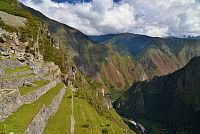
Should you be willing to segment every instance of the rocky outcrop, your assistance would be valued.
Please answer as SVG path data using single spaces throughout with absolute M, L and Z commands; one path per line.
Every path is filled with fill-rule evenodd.
M 3 35 L 0 35 L 0 43 L 2 43 L 6 42 L 6 40 Z
M 48 72 L 53 76 L 51 77 L 55 77 L 53 78 L 61 76 L 61 71 L 59 67 L 58 66 L 57 64 L 56 66 L 54 62 L 48 62 L 45 64 L 46 65 L 44 66 L 48 68 Z
M 4 76 L 4 70 L 2 69 L 0 69 L 0 77 Z
M 42 134 L 46 125 L 47 125 L 49 117 L 54 113 L 56 113 L 56 112 L 63 97 L 65 93 L 65 87 L 62 88 L 64 89 L 61 89 L 59 93 L 55 96 L 51 103 L 46 107 L 47 106 L 43 106 L 37 114 L 33 119 L 31 123 L 29 124 L 27 129 L 26 130 L 24 134 Z

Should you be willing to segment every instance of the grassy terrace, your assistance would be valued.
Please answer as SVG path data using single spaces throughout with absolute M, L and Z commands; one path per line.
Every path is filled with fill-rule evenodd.
M 6 74 L 16 73 L 19 72 L 28 71 L 29 70 L 29 66 L 27 64 L 26 66 L 22 66 L 18 68 L 10 69 L 5 69 L 4 72 Z
M 28 125 L 32 120 L 35 115 L 36 115 L 43 105 L 45 105 L 47 106 L 52 100 L 58 92 L 62 89 L 63 85 L 64 84 L 60 83 L 55 86 L 55 87 L 51 89 L 45 94 L 38 99 L 38 100 L 31 104 L 26 104 L 24 105 L 20 108 L 14 113 L 10 116 L 2 123 L 0 123 L 0 133 L 8 133 L 12 132 L 16 134 L 22 134 L 25 130 Z
M 95 109 L 92 107 L 85 101 L 81 99 L 75 98 L 74 99 L 74 107 L 75 125 L 75 133 L 80 134 L 78 133 L 85 134 L 100 134 L 104 133 L 115 134 L 121 134 L 125 133 L 123 131 L 116 123 L 109 120 L 104 117 L 98 115 Z
M 3 80 L 1 81 L 6 80 L 11 80 L 16 79 L 25 78 L 30 76 L 34 76 L 36 74 L 31 73 L 29 74 L 27 74 L 13 77 L 8 77 L 0 78 L 0 80 Z
M 67 89 L 63 98 L 56 114 L 50 117 L 47 125 L 45 129 L 44 134 L 69 134 L 70 132 L 70 123 L 71 107 L 71 90 Z
M 33 91 L 39 88 L 44 86 L 50 82 L 47 80 L 38 80 L 31 83 L 38 85 L 37 86 L 31 87 L 23 87 L 25 86 L 19 87 L 19 91 L 21 95 L 25 95 L 31 92 L 32 91 Z

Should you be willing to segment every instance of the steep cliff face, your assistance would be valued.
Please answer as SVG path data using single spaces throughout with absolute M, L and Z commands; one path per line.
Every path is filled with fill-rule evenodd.
M 107 59 L 106 57 L 106 62 L 102 65 L 101 70 L 101 72 L 100 72 L 103 78 L 108 81 L 115 86 L 115 85 L 120 88 L 123 89 L 123 87 L 128 87 L 134 83 L 138 81 L 142 81 L 148 79 L 147 75 L 146 74 L 141 65 L 128 56 L 124 56 L 116 53 L 110 53 L 110 54 Z
M 188 63 L 188 61 L 192 59 L 193 57 L 198 56 L 200 55 L 200 42 L 197 40 L 186 39 L 172 38 L 168 38 L 164 39 L 154 38 L 137 56 L 137 57 L 139 61 L 145 69 L 145 71 L 151 79 L 155 76 L 160 76 L 168 74 L 173 72 L 181 68 Z
M 173 73 L 166 76 L 157 77 L 149 81 L 140 82 L 133 85 L 128 91 L 123 94 L 116 104 L 116 107 L 123 116 L 135 118 L 135 117 L 141 121 L 146 121 L 146 127 L 150 129 L 153 125 L 147 123 L 153 122 L 159 126 L 155 127 L 160 131 L 156 131 L 150 130 L 157 133 L 165 132 L 164 128 L 167 129 L 165 133 L 188 133 L 195 134 L 199 133 L 199 127 L 200 119 L 199 121 L 200 113 L 200 89 L 199 91 L 200 84 L 199 80 L 200 72 L 200 57 L 196 57 L 191 60 L 185 67 Z

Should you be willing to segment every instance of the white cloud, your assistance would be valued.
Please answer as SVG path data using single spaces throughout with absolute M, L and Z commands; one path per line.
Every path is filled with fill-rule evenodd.
M 200 35 L 200 3 L 196 0 L 163 0 L 165 1 L 157 0 L 122 0 L 118 3 L 114 3 L 113 0 L 94 0 L 90 3 L 79 3 L 75 4 L 63 3 L 56 3 L 49 0 L 37 0 L 37 2 L 34 0 L 19 0 L 26 5 L 40 11 L 47 16 L 60 22 L 64 23 L 68 25 L 76 28 L 88 35 L 93 35 L 113 33 L 131 32 L 133 33 L 144 34 L 152 36 L 165 36 L 170 35 L 174 36 L 193 35 L 193 36 Z

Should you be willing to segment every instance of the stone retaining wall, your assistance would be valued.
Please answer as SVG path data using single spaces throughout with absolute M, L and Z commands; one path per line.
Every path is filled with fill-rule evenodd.
M 16 89 L 18 87 L 23 86 L 24 82 L 32 82 L 36 80 L 42 80 L 43 78 L 39 76 L 27 76 L 29 77 L 22 78 L 18 78 L 10 80 L 0 80 L 0 89 L 7 89 L 5 88 L 10 89 Z
M 26 130 L 24 134 L 42 134 L 44 130 L 46 125 L 47 125 L 49 117 L 53 114 L 56 113 L 56 112 L 63 97 L 65 93 L 65 88 L 67 87 L 63 87 L 63 89 L 61 89 L 59 93 L 56 95 L 52 101 L 46 108 L 44 105 L 33 119 L 31 123 L 29 124 L 27 129 Z
M 0 122 L 1 122 L 6 118 L 14 111 L 16 111 L 16 109 L 18 109 L 22 104 L 20 100 L 20 95 L 18 90 L 16 89 L 1 89 L 0 98 Z
M 16 60 L 0 60 L 0 68 L 4 68 L 8 69 L 17 68 L 23 65 L 22 64 L 20 61 Z
M 1 122 L 6 118 L 12 114 L 14 112 L 20 107 L 24 104 L 29 104 L 37 100 L 37 99 L 48 91 L 55 86 L 56 86 L 57 83 L 61 82 L 60 78 L 49 83 L 43 87 L 37 89 L 26 95 L 22 96 L 20 94 L 18 89 L 0 89 L 0 122 Z
M 9 74 L 5 74 L 1 76 L 0 74 L 0 78 L 5 78 L 14 77 L 22 75 L 30 74 L 34 72 L 32 70 L 28 70 L 26 71 L 20 72 L 16 72 Z
M 59 79 L 55 79 L 57 80 L 52 81 L 46 85 L 40 88 L 38 88 L 38 89 L 33 91 L 28 94 L 21 97 L 21 101 L 24 103 L 28 104 L 33 102 L 37 100 L 39 97 L 47 92 L 52 88 L 56 86 L 57 82 L 58 83 L 62 81 Z

